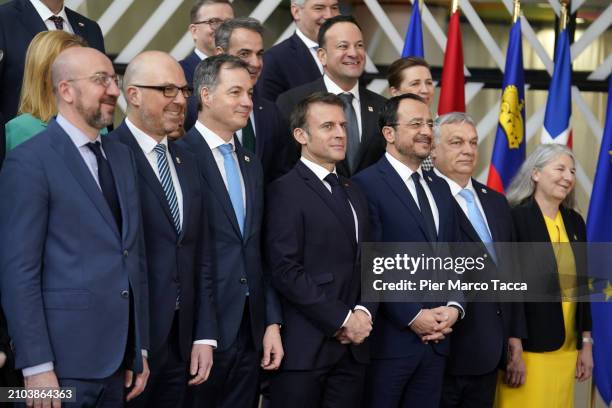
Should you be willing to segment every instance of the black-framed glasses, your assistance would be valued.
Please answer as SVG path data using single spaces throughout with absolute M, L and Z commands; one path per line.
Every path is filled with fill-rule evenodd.
M 111 84 L 111 82 L 114 82 L 116 86 L 120 88 L 121 86 L 120 82 L 120 78 L 115 74 L 108 74 L 103 72 L 99 72 L 90 76 L 77 78 L 68 79 L 67 82 L 72 82 L 80 80 L 89 80 L 103 87 L 108 88 Z
M 413 120 L 407 123 L 392 123 L 388 125 L 391 126 L 404 126 L 409 128 L 413 130 L 417 130 L 420 129 L 425 126 L 431 130 L 434 126 L 434 124 L 433 120 L 427 120 L 429 121 L 421 120 Z
M 161 85 L 157 86 L 153 85 L 144 85 L 130 84 L 133 86 L 141 88 L 150 89 L 156 90 L 162 92 L 165 97 L 172 98 L 176 97 L 180 90 L 186 99 L 193 94 L 193 90 L 190 86 L 178 87 L 174 85 Z
M 201 24 L 205 24 L 210 25 L 211 28 L 216 30 L 216 28 L 217 28 L 227 20 L 216 18 L 211 18 L 209 19 L 195 22 L 191 23 L 195 25 Z

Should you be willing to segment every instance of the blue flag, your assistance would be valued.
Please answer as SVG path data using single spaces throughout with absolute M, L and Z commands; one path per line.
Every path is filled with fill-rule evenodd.
M 605 402 L 609 405 L 612 400 L 612 277 L 609 270 L 612 258 L 608 253 L 607 259 L 592 260 L 598 264 L 605 264 L 604 268 L 598 267 L 592 270 L 600 275 L 593 284 L 593 294 L 600 300 L 591 303 L 593 326 L 592 335 L 594 339 L 593 355 L 594 359 L 594 377 L 598 390 Z M 612 242 L 612 212 L 609 208 L 612 204 L 612 99 L 608 98 L 606 122 L 602 140 L 590 203 L 587 224 L 587 238 L 590 243 Z M 612 90 L 612 75 L 610 75 L 608 96 Z M 606 275 L 601 280 L 603 270 Z
M 405 41 L 401 57 L 405 57 L 414 56 L 424 58 L 424 52 L 422 26 L 419 5 L 419 0 L 414 0 L 412 7 L 411 17 L 409 23 L 408 29 L 406 34 Z

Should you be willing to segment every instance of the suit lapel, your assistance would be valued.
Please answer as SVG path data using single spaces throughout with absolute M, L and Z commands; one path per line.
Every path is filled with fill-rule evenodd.
M 183 208 L 183 221 L 181 230 L 181 234 L 179 237 L 181 240 L 188 226 L 187 220 L 189 219 L 191 208 L 191 196 L 192 198 L 190 181 L 185 169 L 182 156 L 177 150 L 178 150 L 173 142 L 169 141 L 168 146 L 169 152 L 176 171 L 182 194 Z M 174 226 L 173 219 L 171 220 Z M 171 216 L 170 212 L 167 214 Z
M 66 7 L 65 9 L 70 25 L 74 31 L 74 33 L 84 38 L 87 38 L 85 28 L 85 23 L 82 17 L 76 13 Z
M 359 86 L 360 102 L 360 108 L 362 127 L 361 141 L 358 156 L 358 160 L 356 168 L 359 168 L 367 152 L 371 149 L 370 145 L 374 142 L 377 137 L 381 137 L 378 130 L 378 114 L 368 97 L 366 88 Z
M 361 203 L 355 191 L 351 182 L 341 177 L 340 179 L 345 188 L 348 197 L 357 217 L 358 227 L 358 238 L 359 242 L 363 242 L 367 239 L 366 235 L 367 224 L 369 221 L 367 217 L 368 212 L 368 208 L 362 208 Z
M 250 167 L 252 166 L 253 157 L 249 156 L 245 149 L 238 147 L 237 143 L 236 153 L 245 188 L 245 214 L 244 231 L 243 235 L 245 239 L 248 237 L 253 229 L 254 217 L 254 202 L 256 195 L 256 181 L 254 177 L 253 171 Z
M 121 212 L 121 219 L 122 221 L 121 230 L 124 241 L 128 235 L 130 222 L 129 217 L 128 204 L 125 200 L 127 199 L 127 193 L 126 178 L 122 175 L 129 174 L 129 171 L 124 170 L 126 165 L 129 165 L 129 157 L 124 156 L 117 148 L 115 144 L 111 143 L 110 144 L 106 138 L 102 138 L 102 146 L 113 175 Z
M 265 146 L 264 147 L 265 141 L 266 128 L 264 107 L 260 102 L 257 94 L 254 94 L 253 99 L 253 107 L 255 122 L 253 125 L 255 130 L 256 154 L 259 159 L 262 159 Z
M 15 2 L 15 7 L 19 9 L 21 16 L 22 24 L 33 36 L 42 31 L 46 31 L 48 30 L 44 22 L 34 7 L 29 0 L 22 0 L 16 3 Z
M 291 38 L 291 45 L 295 52 L 295 56 L 297 61 L 297 66 L 304 67 L 308 67 L 307 70 L 312 70 L 318 72 L 320 72 L 319 68 L 311 54 L 309 50 L 301 39 L 294 33 Z

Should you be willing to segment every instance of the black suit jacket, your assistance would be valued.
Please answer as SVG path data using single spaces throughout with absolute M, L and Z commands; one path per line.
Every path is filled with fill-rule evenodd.
M 289 173 L 269 185 L 267 193 L 267 205 L 265 222 L 267 271 L 281 298 L 284 320 L 282 334 L 285 353 L 283 368 L 289 370 L 311 370 L 333 365 L 341 359 L 348 347 L 341 344 L 333 336 L 341 327 L 349 311 L 359 304 L 360 292 L 359 242 L 367 241 L 368 212 L 366 199 L 355 185 L 345 178 L 339 177 L 357 216 L 359 244 L 349 226 L 342 222 L 343 218 L 335 212 L 331 194 L 316 175 L 300 161 Z M 358 346 L 349 346 L 356 360 L 365 363 L 368 359 L 366 344 Z M 373 316 L 376 308 L 369 304 L 365 305 Z
M 561 347 L 565 338 L 565 331 L 561 302 L 525 303 L 525 311 L 527 327 L 527 339 L 523 340 L 523 348 L 527 351 L 539 352 L 554 351 Z M 530 198 L 512 209 L 512 215 L 518 242 L 551 242 L 543 215 L 535 199 Z M 560 211 L 575 259 L 578 288 L 587 288 L 587 261 L 585 247 L 577 243 L 586 242 L 586 229 L 584 221 L 576 211 L 561 206 Z M 552 245 L 542 254 L 542 246 L 532 246 L 534 253 L 523 255 L 521 267 L 527 274 L 531 270 L 544 271 L 544 276 L 556 276 L 558 272 Z M 575 324 L 575 329 L 577 337 L 577 348 L 582 348 L 582 332 L 592 330 L 590 303 L 578 303 Z
M 276 101 L 279 95 L 288 90 L 315 80 L 321 76 L 321 72 L 312 55 L 302 40 L 294 33 L 292 36 L 267 50 L 264 54 L 264 65 L 262 73 L 257 85 L 258 90 L 263 97 L 274 102 Z
M 200 57 L 193 50 L 187 57 L 179 62 L 179 63 L 183 69 L 187 83 L 193 87 L 193 78 L 196 67 L 201 61 Z M 187 131 L 191 129 L 197 119 L 198 110 L 197 109 L 197 97 L 194 89 L 194 95 L 193 95 L 187 99 L 187 107 L 185 116 L 184 129 Z
M 379 113 L 385 103 L 385 98 L 360 86 L 359 89 L 361 110 L 361 118 L 362 132 L 357 165 L 355 170 L 355 174 L 377 162 L 383 156 L 385 149 L 385 141 L 380 131 L 378 123 Z M 319 78 L 314 81 L 290 90 L 280 95 L 277 101 L 277 105 L 286 120 L 289 121 L 291 113 L 297 104 L 307 96 L 315 92 L 327 91 L 322 75 Z M 300 158 L 300 152 L 295 143 L 291 143 L 292 148 L 289 152 L 289 163 L 293 164 Z M 349 172 L 346 160 L 337 163 L 337 170 L 338 174 L 348 177 L 354 175 Z
M 139 176 L 139 188 L 143 219 L 149 287 L 149 304 L 151 320 L 150 329 L 150 349 L 154 354 L 166 346 L 174 318 L 177 295 L 180 288 L 179 333 L 180 354 L 185 361 L 189 360 L 192 342 L 196 340 L 210 339 L 214 340 L 218 338 L 216 317 L 213 306 L 212 293 L 205 283 L 211 279 L 212 269 L 210 255 L 207 217 L 197 163 L 193 155 L 173 142 L 169 142 L 168 147 L 179 181 L 183 198 L 183 220 L 181 234 L 177 233 L 167 199 L 163 188 L 138 143 L 124 122 L 107 137 L 117 140 L 130 147 L 134 155 Z
M 505 367 L 507 344 L 508 337 L 525 338 L 526 333 L 522 303 L 478 302 L 467 303 L 465 318 L 457 322 L 453 329 L 449 359 L 447 363 L 447 372 L 453 375 L 482 375 L 494 371 L 498 366 Z M 510 208 L 504 196 L 472 179 L 472 183 L 483 208 L 491 235 L 494 242 L 506 243 L 516 241 Z M 480 238 L 460 206 L 456 203 L 462 242 L 481 243 Z M 502 253 L 505 248 L 499 246 L 496 250 L 498 266 L 488 257 L 487 268 L 512 267 L 508 262 L 512 262 L 510 251 Z M 484 244 L 480 249 L 486 251 Z

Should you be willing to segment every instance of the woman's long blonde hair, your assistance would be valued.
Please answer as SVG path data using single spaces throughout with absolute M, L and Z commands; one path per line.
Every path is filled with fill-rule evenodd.
M 61 30 L 40 32 L 34 37 L 27 50 L 22 88 L 19 109 L 19 114 L 28 113 L 44 122 L 48 122 L 51 117 L 57 113 L 57 108 L 54 95 L 51 74 L 51 65 L 60 52 L 70 47 L 77 46 L 87 46 L 86 41 L 80 37 Z

